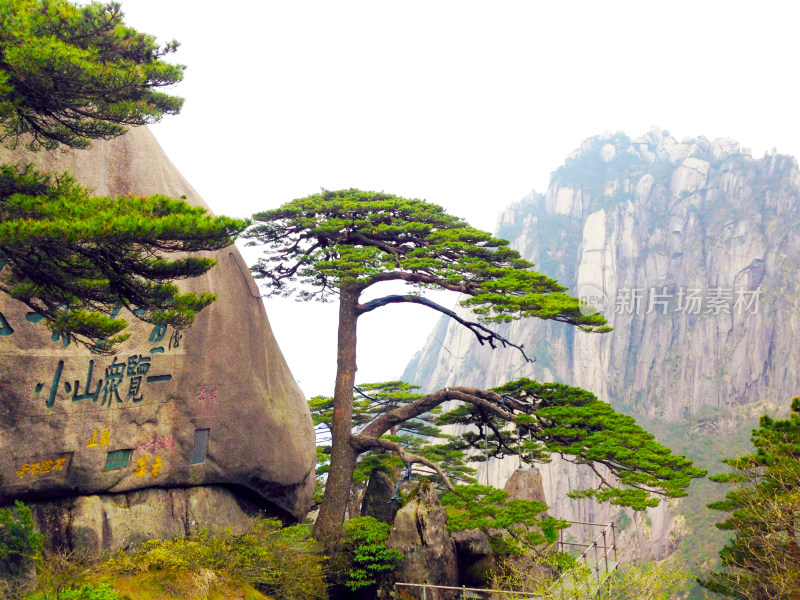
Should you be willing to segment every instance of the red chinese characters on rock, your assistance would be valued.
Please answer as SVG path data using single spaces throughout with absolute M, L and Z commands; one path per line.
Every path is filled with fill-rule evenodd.
M 171 451 L 173 448 L 173 436 L 171 435 L 164 437 L 155 437 L 146 441 L 139 442 L 136 449 L 137 454 L 146 455 L 157 453 L 160 451 Z
M 195 410 L 196 416 L 207 417 L 211 417 L 216 416 L 216 406 L 218 394 L 218 386 L 209 387 L 207 386 L 200 387 Z

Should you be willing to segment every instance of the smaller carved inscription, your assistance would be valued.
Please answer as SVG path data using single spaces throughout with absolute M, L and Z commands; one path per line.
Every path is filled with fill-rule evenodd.
M 155 455 L 152 465 L 150 464 L 151 456 L 149 455 L 138 457 L 137 462 L 138 465 L 135 471 L 135 475 L 140 478 L 144 478 L 145 476 L 158 477 L 162 466 L 162 461 L 159 455 Z
M 128 467 L 130 457 L 132 453 L 132 449 L 126 449 L 115 451 L 108 453 L 104 469 L 105 471 L 120 470 Z
M 110 441 L 110 431 L 104 427 L 98 432 L 98 428 L 95 428 L 92 434 L 90 434 L 89 442 L 86 447 L 91 448 L 99 446 L 105 446 L 109 445 Z
M 208 444 L 210 429 L 206 428 L 207 429 L 196 429 L 195 431 L 193 447 L 191 457 L 189 463 L 191 465 L 204 463 L 206 459 Z
M 200 388 L 197 400 L 197 407 L 194 413 L 198 416 L 206 416 L 211 417 L 216 415 L 216 409 L 218 390 L 218 386 L 208 387 L 204 386 Z
M 16 467 L 16 474 L 20 479 L 27 480 L 33 478 L 40 478 L 55 477 L 64 474 L 68 470 L 70 454 L 57 456 L 43 460 L 37 460 L 31 459 Z
M 137 454 L 151 454 L 156 453 L 160 450 L 164 451 L 169 450 L 171 451 L 173 447 L 173 435 L 163 437 L 156 437 L 138 444 L 136 450 Z

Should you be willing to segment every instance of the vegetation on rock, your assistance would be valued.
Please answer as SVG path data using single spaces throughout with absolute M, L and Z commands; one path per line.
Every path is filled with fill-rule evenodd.
M 318 553 L 319 545 L 310 536 L 309 528 L 304 525 L 285 527 L 276 519 L 256 518 L 248 531 L 236 536 L 229 530 L 211 532 L 203 530 L 186 538 L 146 541 L 130 554 L 120 552 L 98 563 L 84 563 L 79 554 L 51 556 L 42 566 L 37 590 L 30 596 L 31 600 L 66 598 L 77 600 L 113 600 L 118 597 L 133 600 L 148 600 L 157 597 L 172 600 L 191 598 L 210 600 L 233 598 L 252 600 L 320 600 L 327 597 L 325 577 L 323 569 L 326 558 Z
M 42 555 L 44 536 L 36 531 L 31 510 L 18 500 L 13 508 L 0 508 L 0 595 L 9 595 L 25 587 L 27 576 L 40 563 Z
M 398 567 L 403 557 L 402 553 L 396 549 L 388 548 L 386 544 L 391 528 L 390 524 L 381 522 L 371 517 L 357 517 L 349 520 L 344 524 L 344 546 L 347 552 L 352 555 L 350 567 L 347 574 L 346 587 L 353 591 L 377 586 L 384 577 Z

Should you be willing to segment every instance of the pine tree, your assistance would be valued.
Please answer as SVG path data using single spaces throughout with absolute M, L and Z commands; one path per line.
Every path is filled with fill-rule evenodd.
M 177 42 L 171 42 L 162 47 L 151 37 L 125 25 L 120 4 L 92 2 L 84 6 L 78 6 L 66 0 L 5 0 L 0 10 L 0 142 L 23 140 L 30 149 L 56 148 L 60 143 L 71 147 L 87 147 L 92 139 L 107 139 L 123 134 L 127 125 L 142 125 L 158 121 L 165 115 L 179 113 L 183 99 L 158 91 L 163 87 L 173 85 L 182 79 L 184 66 L 167 63 L 163 58 L 177 49 Z
M 382 436 L 389 428 L 369 436 L 372 427 L 380 428 L 387 423 L 388 412 L 353 437 L 353 389 L 355 384 L 357 327 L 359 316 L 395 303 L 418 304 L 445 314 L 473 333 L 483 345 L 514 347 L 524 354 L 524 347 L 492 330 L 489 325 L 529 316 L 559 321 L 593 332 L 609 331 L 601 314 L 582 315 L 577 299 L 564 293 L 566 288 L 532 269 L 533 265 L 507 246 L 508 242 L 476 229 L 432 203 L 385 194 L 353 190 L 325 191 L 253 216 L 256 223 L 245 235 L 252 245 L 264 245 L 264 255 L 252 269 L 256 277 L 264 280 L 268 295 L 296 295 L 303 300 L 339 298 L 338 356 L 331 428 L 331 461 L 315 535 L 325 541 L 337 539 L 344 517 L 359 453 L 370 448 L 381 447 L 408 458 L 408 451 Z M 532 421 L 552 447 L 589 464 L 604 462 L 624 481 L 622 487 L 610 484 L 596 494 L 599 498 L 636 506 L 651 503 L 647 489 L 651 484 L 667 493 L 680 495 L 691 478 L 701 474 L 680 457 L 672 457 L 667 450 L 650 446 L 646 456 L 654 459 L 628 471 L 627 464 L 634 464 L 644 438 L 634 434 L 635 448 L 628 447 L 620 435 L 608 437 L 589 428 L 572 427 L 567 438 L 558 435 L 558 426 L 550 430 L 545 422 Z M 518 419 L 498 404 L 503 396 L 495 392 L 453 389 L 439 392 L 437 399 L 475 400 L 486 412 L 507 415 L 510 422 Z M 429 288 L 452 290 L 467 297 L 461 303 L 477 316 L 473 321 L 428 299 L 419 292 Z M 404 282 L 418 289 L 406 294 L 393 294 L 362 302 L 361 295 L 373 285 L 388 281 Z M 611 423 L 613 431 L 636 433 L 625 417 L 603 414 L 592 406 L 587 409 L 598 423 Z M 563 407 L 557 403 L 547 410 L 566 422 L 568 415 L 557 414 L 583 406 Z M 396 424 L 414 417 L 414 403 L 399 409 L 404 416 Z M 528 393 L 527 383 L 520 383 L 519 393 Z M 438 470 L 432 460 L 428 467 Z
M 766 415 L 761 417 L 758 429 L 753 431 L 752 441 L 756 449 L 755 453 L 725 460 L 732 472 L 710 477 L 714 481 L 733 485 L 725 500 L 709 504 L 711 508 L 729 513 L 728 517 L 716 527 L 733 532 L 733 538 L 720 552 L 721 568 L 700 579 L 700 584 L 711 590 L 742 600 L 796 600 L 800 595 L 800 397 L 792 400 L 790 417 L 785 420 L 775 420 Z
M 182 293 L 173 281 L 202 275 L 216 263 L 212 259 L 192 257 L 168 260 L 165 254 L 219 249 L 232 243 L 248 222 L 209 215 L 203 210 L 164 196 L 94 198 L 68 175 L 42 174 L 27 165 L 4 165 L 0 167 L 0 289 L 42 315 L 50 328 L 100 352 L 113 352 L 116 344 L 127 338 L 125 320 L 109 316 L 121 305 L 148 322 L 184 327 L 191 323 L 196 313 L 215 299 L 213 294 Z M 179 112 L 183 100 L 158 90 L 182 80 L 183 66 L 168 63 L 162 59 L 178 47 L 174 41 L 161 48 L 154 39 L 125 25 L 119 3 L 75 5 L 65 0 L 9 0 L 0 7 L 0 140 L 12 146 L 21 142 L 31 150 L 50 149 L 63 145 L 83 149 L 94 139 L 108 139 L 125 133 L 127 125 L 142 125 Z

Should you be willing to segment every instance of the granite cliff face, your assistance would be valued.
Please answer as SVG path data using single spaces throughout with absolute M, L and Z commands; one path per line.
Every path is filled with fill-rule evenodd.
M 742 419 L 767 411 L 780 411 L 800 389 L 799 349 L 800 307 L 796 266 L 800 260 L 800 175 L 795 158 L 772 153 L 756 160 L 734 140 L 695 138 L 678 141 L 656 128 L 634 141 L 621 134 L 591 137 L 553 175 L 546 194 L 532 193 L 500 214 L 498 232 L 544 273 L 571 287 L 569 292 L 602 309 L 614 331 L 605 335 L 587 334 L 567 326 L 533 319 L 504 326 L 506 336 L 523 342 L 538 362 L 525 365 L 517 353 L 481 348 L 466 332 L 443 319 L 404 373 L 404 379 L 433 389 L 448 385 L 493 386 L 522 376 L 587 388 L 625 413 L 686 425 L 686 435 L 735 430 Z M 590 483 L 591 477 L 558 460 L 542 468 L 548 502 L 557 516 L 583 520 L 614 518 L 615 509 L 567 499 L 566 492 Z M 636 517 L 640 553 L 666 554 L 682 527 L 662 507 Z M 514 465 L 489 464 L 489 481 L 501 486 Z
M 20 303 L 0 296 L 0 504 L 19 499 L 36 503 L 38 514 L 69 524 L 70 531 L 93 530 L 96 541 L 80 545 L 116 549 L 139 537 L 131 523 L 149 523 L 143 531 L 171 531 L 218 524 L 213 517 L 233 514 L 229 506 L 267 508 L 289 517 L 302 518 L 309 508 L 314 487 L 315 453 L 313 427 L 308 408 L 274 338 L 256 285 L 238 251 L 232 247 L 212 254 L 219 264 L 204 276 L 182 283 L 187 289 L 217 293 L 217 301 L 200 313 L 192 326 L 183 331 L 147 324 L 127 315 L 132 336 L 114 357 L 99 356 L 51 335 L 38 316 Z M 40 170 L 59 173 L 67 170 L 97 195 L 123 194 L 185 196 L 190 204 L 205 206 L 200 196 L 175 169 L 147 129 L 140 128 L 109 142 L 95 142 L 90 150 L 42 153 L 33 155 L 0 151 L 2 162 L 33 161 Z M 156 488 L 176 493 L 149 493 Z M 206 490 L 183 491 L 206 485 Z

